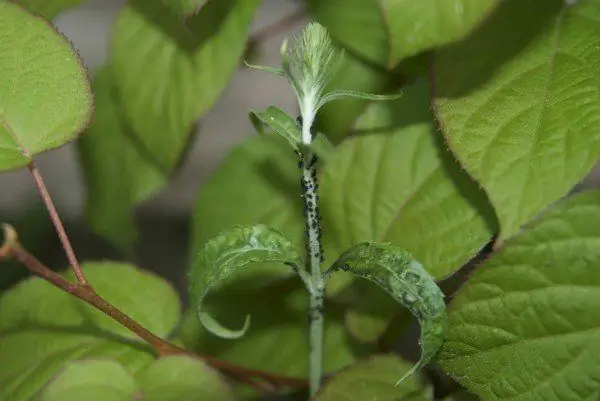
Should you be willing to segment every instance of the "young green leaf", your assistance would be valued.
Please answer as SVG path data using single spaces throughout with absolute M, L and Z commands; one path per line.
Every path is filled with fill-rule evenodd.
M 390 76 L 380 69 L 350 53 L 345 53 L 338 73 L 333 76 L 325 91 L 330 92 L 341 90 L 355 90 L 368 93 L 381 93 L 386 91 L 390 83 Z M 358 98 L 349 98 L 325 104 L 319 113 L 315 127 L 317 131 L 325 132 L 333 142 L 338 143 L 347 136 L 356 120 L 368 105 L 369 101 Z
M 0 31 L 2 35 L 0 42 L 0 120 L 0 171 L 16 169 L 28 165 L 33 156 L 44 151 L 61 146 L 75 139 L 88 122 L 92 111 L 92 98 L 84 67 L 82 62 L 67 40 L 46 21 L 39 17 L 32 15 L 19 5 L 12 2 L 0 2 Z
M 28 401 L 67 363 L 84 358 L 113 358 L 122 363 L 128 372 L 133 374 L 155 358 L 151 348 L 126 329 L 102 313 L 70 295 L 61 291 L 42 279 L 31 277 L 0 296 L 0 388 L 0 400 Z M 87 263 L 82 266 L 86 276 L 103 297 L 158 336 L 165 337 L 175 329 L 180 317 L 180 305 L 178 296 L 174 289 L 157 276 L 124 264 L 104 262 L 100 263 Z M 66 276 L 74 281 L 70 271 Z
M 424 0 L 420 1 L 408 0 L 395 1 L 375 0 L 310 0 L 307 5 L 311 15 L 326 26 L 335 40 L 362 57 L 367 59 L 391 70 L 403 59 L 429 49 L 453 42 L 465 36 L 484 20 L 500 2 L 499 0 Z
M 292 117 L 283 110 L 274 106 L 270 106 L 266 111 L 262 112 L 251 111 L 249 116 L 251 121 L 255 128 L 260 134 L 264 134 L 263 125 L 266 125 L 282 137 L 286 139 L 292 148 L 299 151 L 306 151 L 306 148 L 310 149 L 322 160 L 326 160 L 332 152 L 334 148 L 330 141 L 321 133 L 315 134 L 313 140 L 309 146 L 302 143 L 301 138 L 301 125 Z
M 262 133 L 262 124 L 266 125 L 279 135 L 287 140 L 291 147 L 296 150 L 299 150 L 299 144 L 301 141 L 301 131 L 295 119 L 290 116 L 283 110 L 274 106 L 270 106 L 263 112 L 251 111 L 249 115 L 252 122 L 255 128 L 260 133 Z
M 199 319 L 206 329 L 214 334 L 223 338 L 239 338 L 245 333 L 249 325 L 249 321 L 247 317 L 243 330 L 235 331 L 222 327 L 219 323 L 202 312 L 203 301 L 211 288 L 219 284 L 237 271 L 254 263 L 282 263 L 289 266 L 292 270 L 298 274 L 310 291 L 311 283 L 307 273 L 304 269 L 304 264 L 294 245 L 282 234 L 276 230 L 263 225 L 255 225 L 250 227 L 237 227 L 232 230 L 221 234 L 207 242 L 196 258 L 190 273 L 190 294 L 195 302 Z
M 120 103 L 109 75 L 109 71 L 103 68 L 95 77 L 92 86 L 95 96 L 95 106 L 92 122 L 78 143 L 87 191 L 85 217 L 94 231 L 121 247 L 131 246 L 137 238 L 137 229 L 133 216 L 133 209 L 165 185 L 169 172 L 161 170 L 159 163 L 151 158 L 141 144 L 135 140 L 135 136 L 120 112 Z
M 600 157 L 600 136 L 597 129 L 600 119 L 600 3 L 593 1 L 568 2 L 563 0 L 533 1 L 509 0 L 504 2 L 490 20 L 479 30 L 463 42 L 440 51 L 435 58 L 433 85 L 437 113 L 449 145 L 466 170 L 483 186 L 496 210 L 501 226 L 501 241 L 517 233 L 520 227 L 566 193 L 590 171 Z M 517 19 L 528 23 L 514 24 Z
M 373 100 L 377 101 L 398 99 L 401 95 L 401 93 L 395 94 L 373 94 L 365 93 L 353 90 L 346 90 L 341 89 L 337 90 L 334 90 L 325 94 L 319 101 L 317 105 L 317 109 L 321 108 L 321 107 L 327 103 L 335 100 L 348 99 L 353 99 Z
M 399 383 L 427 364 L 436 354 L 444 340 L 445 334 L 446 316 L 444 296 L 432 277 L 423 268 L 409 253 L 398 248 L 387 244 L 363 243 L 351 248 L 338 258 L 329 270 L 323 274 L 327 280 L 332 273 L 339 271 L 346 271 L 377 284 L 387 292 L 398 302 L 409 310 L 417 319 L 421 326 L 420 344 L 421 348 L 421 357 L 417 364 L 399 379 Z
M 471 259 L 492 237 L 496 229 L 495 215 L 483 192 L 461 168 L 448 151 L 438 131 L 429 106 L 430 98 L 427 82 L 420 81 L 403 89 L 403 97 L 397 100 L 372 104 L 360 118 L 355 128 L 355 137 L 345 140 L 337 149 L 324 167 L 322 174 L 320 204 L 323 218 L 326 265 L 330 265 L 345 249 L 362 242 L 389 242 L 412 253 L 427 269 L 430 274 L 439 279 L 446 277 Z M 329 283 L 327 290 L 330 295 L 341 291 L 351 278 L 340 275 Z M 369 302 L 370 297 L 362 297 L 361 302 Z
M 211 369 L 199 360 L 185 356 L 167 356 L 154 362 L 136 375 L 142 391 L 142 400 L 147 401 L 164 401 L 168 400 L 185 401 L 231 401 L 235 400 L 231 390 L 226 384 L 223 378 L 215 371 Z
M 165 5 L 158 1 L 133 0 L 123 9 L 118 17 L 114 28 L 109 61 L 112 76 L 118 88 L 124 113 L 130 123 L 137 140 L 147 149 L 148 155 L 159 162 L 163 169 L 169 171 L 177 166 L 188 144 L 193 125 L 197 119 L 211 107 L 228 82 L 239 63 L 239 59 L 244 51 L 248 28 L 260 0 L 232 0 L 210 1 L 194 16 L 188 19 L 185 24 Z
M 371 356 L 368 360 L 359 362 L 330 378 L 312 401 L 363 401 L 367 400 L 388 401 L 426 401 L 432 399 L 432 387 L 413 376 L 396 386 L 397 377 L 406 374 L 411 368 L 410 364 L 396 356 L 388 355 Z
M 51 20 L 61 13 L 71 8 L 73 8 L 85 2 L 85 0 L 20 0 L 17 2 L 33 13 L 37 14 L 49 20 Z
M 208 240 L 236 225 L 246 225 L 263 224 L 278 230 L 300 249 L 304 246 L 304 234 L 303 205 L 300 193 L 299 172 L 296 159 L 287 142 L 278 136 L 253 137 L 234 148 L 200 190 L 193 215 L 191 258 L 192 262 Z M 281 269 L 280 264 L 258 264 L 234 277 L 240 291 L 246 291 L 262 287 L 269 282 L 287 277 L 294 273 L 289 269 Z
M 523 230 L 521 234 L 508 240 L 501 249 L 478 268 L 458 292 L 449 306 L 447 339 L 437 359 L 442 368 L 468 389 L 486 400 L 597 400 L 600 393 L 600 383 L 596 380 L 600 375 L 600 266 L 600 191 L 590 191 L 562 202 Z
M 70 363 L 56 376 L 50 382 L 41 392 L 38 401 L 130 401 L 136 398 L 137 384 L 129 372 L 119 363 L 114 360 L 95 360 L 79 361 Z

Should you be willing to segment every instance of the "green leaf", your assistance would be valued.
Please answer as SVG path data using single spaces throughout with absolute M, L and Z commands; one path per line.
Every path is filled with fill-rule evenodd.
M 98 73 L 93 82 L 92 88 L 95 95 L 95 107 L 92 122 L 78 143 L 87 191 L 87 198 L 85 214 L 87 220 L 94 231 L 121 246 L 131 246 L 137 237 L 137 230 L 133 215 L 133 208 L 164 186 L 169 173 L 160 169 L 160 165 L 149 156 L 137 139 L 120 112 L 121 106 L 107 70 L 103 69 Z
M 444 341 L 445 333 L 446 317 L 444 295 L 433 279 L 409 253 L 398 248 L 387 244 L 363 243 L 351 248 L 339 257 L 328 271 L 323 274 L 325 278 L 338 271 L 347 271 L 358 277 L 366 279 L 378 285 L 388 293 L 392 298 L 405 307 L 416 317 L 421 326 L 420 344 L 421 348 L 421 357 L 417 364 L 398 380 L 398 384 L 427 364 L 434 357 Z
M 167 400 L 188 401 L 234 401 L 231 390 L 217 372 L 209 368 L 200 360 L 184 356 L 169 356 L 157 360 L 137 375 L 142 387 L 144 401 L 163 401 Z
M 137 386 L 133 378 L 119 362 L 108 360 L 90 360 L 70 363 L 55 377 L 49 383 L 47 387 L 41 392 L 40 401 L 79 401 L 83 400 L 90 401 L 130 401 L 135 399 L 137 391 Z
M 309 308 L 309 297 L 303 285 L 294 278 L 248 293 L 243 293 L 237 290 L 223 291 L 211 296 L 212 302 L 207 306 L 214 315 L 227 324 L 238 324 L 248 312 L 252 315 L 252 325 L 244 337 L 234 341 L 218 338 L 202 328 L 197 319 L 195 307 L 185 313 L 180 335 L 187 349 L 191 349 L 251 368 L 263 370 L 272 373 L 304 378 L 308 377 L 309 340 L 307 334 L 307 320 Z M 326 314 L 324 340 L 324 371 L 333 372 L 352 363 L 357 356 L 365 356 L 374 351 L 374 347 L 361 345 L 348 336 L 343 323 L 343 309 L 336 304 L 325 301 Z
M 135 0 L 121 11 L 114 28 L 109 61 L 113 78 L 119 90 L 123 108 L 137 138 L 152 158 L 159 161 L 162 168 L 169 171 L 177 165 L 188 144 L 194 122 L 213 105 L 234 72 L 244 51 L 248 28 L 259 0 L 225 0 L 208 2 L 197 15 L 187 20 L 185 24 L 165 6 L 157 1 Z
M 339 71 L 331 80 L 326 90 L 328 92 L 338 90 L 354 90 L 371 93 L 380 93 L 388 89 L 389 80 L 385 72 L 378 69 L 347 52 L 343 57 Z M 345 137 L 357 118 L 366 108 L 368 101 L 361 99 L 353 98 L 326 104 L 319 112 L 315 130 L 324 132 L 333 142 L 338 143 Z
M 82 62 L 67 40 L 46 21 L 29 13 L 20 6 L 11 2 L 0 2 L 0 30 L 3 36 L 0 45 L 0 137 L 0 172 L 23 167 L 30 163 L 34 155 L 63 145 L 75 139 L 88 122 L 92 111 L 92 98 L 84 67 Z
M 263 133 L 261 125 L 263 124 L 271 128 L 276 133 L 287 140 L 291 147 L 296 150 L 299 150 L 299 144 L 301 141 L 301 132 L 296 121 L 283 110 L 274 106 L 269 106 L 265 112 L 250 111 L 250 118 L 257 131 L 262 134 Z
M 400 308 L 397 302 L 377 286 L 365 280 L 354 280 L 350 286 L 344 290 L 342 295 L 336 297 L 336 300 L 341 298 L 349 304 L 345 312 L 345 324 L 348 331 L 353 337 L 362 342 L 374 343 L 380 341 L 388 332 L 399 333 L 403 332 L 411 321 L 411 315 L 409 311 L 404 308 Z
M 374 0 L 309 0 L 308 5 L 311 15 L 326 26 L 335 40 L 361 57 L 390 69 L 396 66 L 401 60 L 429 49 L 453 42 L 465 36 L 489 14 L 493 11 L 499 0 L 425 0 L 421 1 L 405 0 L 396 1 Z
M 177 15 L 185 17 L 191 16 L 197 14 L 207 2 L 207 0 L 160 0 L 165 5 L 172 11 L 176 13 Z
M 357 123 L 356 136 L 343 142 L 329 160 L 322 173 L 320 201 L 323 216 L 325 264 L 330 265 L 345 249 L 362 242 L 388 242 L 411 252 L 435 278 L 443 278 L 454 272 L 474 256 L 491 238 L 496 229 L 495 216 L 484 194 L 447 152 L 429 109 L 429 92 L 424 81 L 403 89 L 403 97 L 395 101 L 374 103 Z M 328 293 L 334 294 L 342 290 L 350 278 L 339 276 L 328 285 Z
M 152 351 L 146 344 L 105 315 L 74 297 L 56 288 L 39 278 L 28 278 L 0 297 L 0 384 L 0 399 L 11 401 L 29 400 L 63 367 L 69 362 L 85 358 L 111 358 L 121 362 L 130 373 L 134 373 L 155 358 Z M 83 268 L 87 277 L 98 293 L 125 313 L 158 336 L 165 337 L 173 331 L 180 317 L 180 307 L 177 294 L 172 287 L 156 276 L 124 264 L 104 262 L 84 264 Z M 68 272 L 69 279 L 75 279 Z
M 583 178 L 600 157 L 600 136 L 597 129 L 600 112 L 600 4 L 595 1 L 580 1 L 572 6 L 563 0 L 533 1 L 508 0 L 504 2 L 492 19 L 468 39 L 437 53 L 433 77 L 437 112 L 450 146 L 467 171 L 484 187 L 499 217 L 502 241 L 518 232 L 519 227 L 561 197 Z M 516 19 L 527 23 L 515 24 Z
M 287 140 L 291 147 L 296 150 L 301 151 L 305 150 L 306 145 L 301 142 L 301 130 L 296 120 L 289 115 L 284 110 L 271 106 L 264 112 L 251 111 L 249 115 L 251 121 L 255 128 L 260 134 L 264 134 L 263 125 L 267 125 L 276 133 Z M 321 160 L 325 160 L 331 155 L 334 147 L 324 134 L 317 133 L 314 137 L 309 147 Z
M 404 374 L 410 370 L 410 364 L 395 356 L 389 355 L 379 355 L 368 358 L 368 360 L 357 363 L 337 374 L 326 383 L 316 396 L 314 401 L 362 401 L 366 400 L 389 401 L 426 401 L 432 399 L 432 388 L 414 375 L 397 386 L 396 387 L 397 377 Z
M 600 274 L 600 191 L 592 191 L 571 198 L 561 203 L 525 229 L 520 235 L 508 240 L 496 254 L 479 266 L 455 297 L 449 308 L 447 339 L 437 360 L 442 368 L 467 388 L 485 400 L 597 400 L 600 393 L 600 384 L 596 379 L 600 374 L 600 335 Z
M 61 13 L 71 8 L 73 8 L 85 2 L 85 0 L 20 0 L 17 2 L 33 13 L 37 14 L 49 20 L 51 20 Z
M 263 224 L 279 231 L 300 249 L 304 244 L 303 204 L 300 195 L 300 173 L 294 153 L 284 139 L 277 136 L 251 138 L 235 148 L 225 159 L 201 189 L 196 204 L 193 216 L 192 261 L 208 240 L 236 225 L 246 225 Z M 247 290 L 263 286 L 267 282 L 292 275 L 291 269 L 282 269 L 279 264 L 260 264 L 247 271 L 236 275 L 240 290 Z
M 321 99 L 317 107 L 318 108 L 327 103 L 338 100 L 349 99 L 353 99 L 374 100 L 376 101 L 393 100 L 401 97 L 401 93 L 393 94 L 375 94 L 360 92 L 362 91 L 339 89 L 341 90 L 334 90 L 325 94 Z
M 231 390 L 216 371 L 212 370 L 199 360 L 185 356 L 168 356 L 153 362 L 136 374 L 136 379 L 118 362 L 110 360 L 92 360 L 72 362 L 49 382 L 48 386 L 41 392 L 40 401 L 68 400 L 129 401 L 136 399 L 142 399 L 146 401 L 161 401 L 166 400 L 189 401 L 203 400 L 230 401 L 234 399 Z
M 463 391 L 461 391 L 444 398 L 444 401 L 478 401 L 479 399 L 478 397 L 470 393 Z
M 222 338 L 239 338 L 244 334 L 250 324 L 247 316 L 243 330 L 232 331 L 221 326 L 213 319 L 201 312 L 204 300 L 210 289 L 224 281 L 239 270 L 255 263 L 281 263 L 289 266 L 295 272 L 299 274 L 309 290 L 311 285 L 310 277 L 304 268 L 304 264 L 294 245 L 282 234 L 276 230 L 263 225 L 256 225 L 248 227 L 237 227 L 208 241 L 197 256 L 190 272 L 190 294 L 196 305 L 199 320 L 207 330 Z

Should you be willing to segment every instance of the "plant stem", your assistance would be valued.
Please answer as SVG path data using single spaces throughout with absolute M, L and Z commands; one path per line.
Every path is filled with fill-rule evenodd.
M 309 362 L 310 372 L 309 377 L 311 397 L 315 395 L 321 385 L 323 373 L 322 368 L 322 353 L 324 317 L 323 313 L 324 291 L 324 283 L 321 272 L 320 264 L 323 260 L 323 253 L 321 243 L 322 228 L 321 228 L 318 204 L 318 188 L 316 168 L 317 157 L 308 150 L 304 155 L 300 154 L 301 159 L 302 177 L 301 184 L 305 210 L 307 244 L 312 284 L 310 294 L 310 309 L 309 313 L 310 335 L 310 349 Z
M 27 166 L 32 175 L 39 193 L 48 211 L 51 220 L 55 228 L 72 269 L 79 283 L 84 286 L 89 286 L 89 285 L 81 269 L 70 242 L 60 218 L 43 180 L 33 161 Z
M 82 300 L 110 317 L 150 344 L 159 356 L 174 355 L 185 355 L 199 359 L 216 369 L 239 381 L 265 392 L 272 392 L 281 386 L 301 388 L 307 385 L 305 380 L 289 377 L 276 375 L 261 371 L 250 369 L 208 356 L 195 354 L 155 335 L 97 294 L 89 284 L 72 283 L 59 274 L 48 268 L 20 245 L 16 231 L 9 225 L 3 223 L 4 241 L 0 248 L 0 261 L 12 257 L 21 263 L 33 273 L 58 288 Z

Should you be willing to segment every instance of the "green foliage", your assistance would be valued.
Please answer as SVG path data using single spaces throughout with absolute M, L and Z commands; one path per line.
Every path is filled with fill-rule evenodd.
M 425 0 L 416 2 L 412 0 L 389 1 L 381 0 L 309 0 L 308 5 L 312 15 L 327 27 L 334 39 L 361 56 L 391 70 L 403 59 L 434 47 L 446 44 L 461 38 L 481 22 L 494 8 L 500 2 L 496 0 Z
M 309 288 L 310 284 L 303 268 L 303 261 L 292 243 L 278 231 L 263 225 L 257 225 L 249 227 L 242 226 L 221 234 L 207 242 L 196 258 L 190 273 L 190 293 L 196 304 L 198 317 L 205 327 L 214 334 L 224 338 L 240 338 L 249 327 L 249 315 L 242 331 L 232 331 L 221 326 L 213 319 L 202 312 L 202 304 L 211 287 L 216 286 L 241 269 L 255 263 L 274 263 L 278 262 L 286 265 L 299 274 Z
M 279 231 L 300 249 L 304 246 L 302 211 L 298 171 L 293 152 L 282 138 L 275 136 L 251 138 L 237 147 L 228 155 L 202 188 L 197 199 L 193 216 L 191 260 L 194 260 L 208 240 L 236 225 L 246 225 L 263 224 Z M 262 264 L 255 266 L 241 277 L 239 289 L 259 288 L 270 281 L 292 275 L 291 269 L 282 269 L 279 264 Z
M 0 365 L 0 399 L 11 401 L 28 400 L 69 361 L 95 357 L 112 358 L 123 364 L 128 372 L 135 373 L 154 358 L 150 348 L 122 326 L 95 309 L 68 294 L 61 291 L 39 278 L 29 278 L 2 295 L 0 299 L 0 361 L 6 361 Z M 156 276 L 123 264 L 103 262 L 85 264 L 83 268 L 87 278 L 93 283 L 97 292 L 110 302 L 159 336 L 169 335 L 175 328 L 180 316 L 179 298 L 172 288 Z M 74 279 L 70 273 L 66 276 Z
M 0 45 L 0 118 L 3 122 L 0 126 L 0 172 L 23 167 L 30 163 L 33 155 L 61 146 L 75 139 L 89 119 L 92 109 L 92 99 L 83 64 L 66 39 L 45 21 L 31 14 L 21 7 L 11 2 L 0 2 L 0 30 L 2 37 Z
M 170 356 L 153 362 L 139 372 L 135 378 L 120 363 L 110 360 L 94 359 L 70 363 L 54 378 L 49 383 L 40 394 L 39 401 L 79 400 L 102 401 L 128 401 L 141 398 L 150 401 L 176 400 L 181 401 L 200 401 L 204 400 L 219 401 L 232 401 L 234 397 L 219 375 L 200 361 L 186 356 Z
M 345 271 L 375 283 L 391 295 L 393 299 L 408 309 L 418 320 L 421 325 L 421 338 L 420 343 L 422 355 L 417 364 L 400 378 L 399 383 L 427 364 L 437 352 L 445 339 L 446 314 L 445 309 L 444 296 L 433 279 L 411 255 L 407 252 L 386 244 L 362 243 L 351 248 L 339 257 L 328 271 L 323 274 L 327 278 L 336 271 Z
M 146 401 L 162 401 L 166 400 L 189 401 L 232 401 L 236 399 L 222 377 L 199 360 L 185 356 L 173 356 L 162 358 L 149 365 L 136 376 L 141 387 L 142 399 Z
M 197 14 L 201 9 L 207 2 L 207 0 L 161 0 L 163 4 L 168 7 L 178 15 L 182 17 L 186 17 Z
M 443 368 L 465 386 L 486 400 L 515 399 L 540 400 L 597 399 L 600 392 L 600 386 L 595 379 L 599 373 L 598 354 L 599 301 L 600 235 L 600 191 L 594 191 L 566 200 L 523 230 L 522 234 L 507 241 L 498 254 L 481 265 L 459 292 L 450 306 L 447 339 L 438 359 Z
M 83 3 L 85 0 L 19 0 L 18 2 L 24 7 L 32 12 L 50 20 L 55 18 L 56 16 L 70 8 L 75 7 Z
M 390 401 L 402 400 L 411 401 L 425 401 L 431 399 L 431 389 L 427 388 L 416 376 L 412 376 L 399 385 L 395 385 L 397 378 L 410 370 L 410 364 L 395 356 L 387 355 L 378 355 L 360 362 L 341 372 L 328 382 L 316 397 L 314 401 L 360 401 L 367 400 Z
M 226 325 L 239 325 L 249 313 L 252 317 L 252 323 L 244 336 L 236 340 L 222 339 L 209 332 L 200 324 L 195 310 L 189 310 L 185 313 L 180 334 L 182 342 L 188 348 L 248 367 L 262 370 L 271 373 L 288 375 L 294 377 L 306 377 L 309 369 L 308 364 L 309 340 L 306 333 L 309 302 L 304 286 L 296 278 L 265 287 L 259 291 L 244 293 L 235 289 L 215 292 L 211 297 L 211 302 L 206 305 L 208 311 Z M 373 346 L 360 344 L 349 336 L 344 325 L 343 308 L 333 303 L 326 302 L 326 311 L 324 345 L 324 371 L 332 373 L 375 351 Z
M 596 0 L 306 0 L 309 23 L 291 46 L 283 42 L 281 67 L 252 66 L 286 79 L 297 96 L 301 119 L 275 106 L 249 114 L 260 136 L 249 138 L 231 151 L 201 189 L 192 216 L 191 306 L 182 316 L 177 293 L 161 279 L 124 263 L 104 262 L 83 264 L 92 289 L 78 283 L 71 271 L 62 292 L 41 278 L 27 278 L 0 295 L 0 400 L 228 400 L 261 394 L 228 387 L 221 376 L 199 360 L 185 356 L 155 357 L 183 351 L 165 342 L 152 348 L 131 331 L 152 334 L 184 344 L 187 349 L 234 364 L 227 372 L 236 381 L 248 383 L 244 368 L 308 379 L 312 400 L 431 400 L 434 396 L 448 400 L 597 400 L 600 395 L 597 271 L 600 266 L 600 190 L 577 195 L 552 206 L 578 183 L 600 159 L 600 2 Z M 83 134 L 77 143 L 87 190 L 86 218 L 91 228 L 124 251 L 133 251 L 138 234 L 133 209 L 167 186 L 183 161 L 198 120 L 211 108 L 241 63 L 259 0 L 133 0 L 124 5 L 113 28 L 108 60 L 90 84 L 81 60 L 67 39 L 47 22 L 81 0 L 0 1 L 0 172 L 26 167 L 39 153 L 67 144 Z M 421 359 L 414 366 L 393 355 L 372 355 L 397 342 L 411 321 L 411 313 L 420 323 Z M 465 280 L 445 311 L 444 295 L 436 282 L 455 273 L 476 256 L 486 256 L 469 277 L 459 273 L 452 281 Z M 135 321 L 127 328 L 79 299 L 82 290 L 106 300 Z M 0 260 L 10 257 L 42 276 L 52 274 L 11 241 L 0 248 Z M 413 373 L 433 359 L 457 384 Z M 21 243 L 36 251 L 44 245 L 26 225 Z M 459 383 L 471 392 L 447 392 Z M 329 376 L 320 392 L 321 367 Z
M 115 89 L 108 70 L 102 69 L 95 77 L 92 86 L 95 97 L 95 108 L 92 122 L 78 143 L 84 175 L 87 187 L 86 219 L 94 231 L 111 240 L 116 244 L 123 247 L 132 245 L 137 237 L 137 230 L 132 213 L 132 208 L 164 186 L 168 177 L 168 172 L 163 171 L 157 163 L 145 153 L 119 109 L 120 102 L 115 93 Z
M 177 166 L 188 143 L 195 120 L 210 108 L 227 83 L 238 64 L 243 51 L 249 23 L 258 4 L 258 0 L 234 0 L 210 1 L 194 16 L 187 20 L 185 24 L 164 5 L 157 1 L 135 0 L 123 9 L 118 17 L 113 31 L 109 63 L 121 101 L 121 105 L 137 139 L 146 150 L 148 156 L 168 172 Z
M 387 242 L 410 251 L 434 277 L 443 278 L 454 272 L 476 254 L 491 238 L 495 230 L 495 219 L 484 195 L 452 158 L 441 141 L 430 111 L 428 89 L 424 81 L 404 88 L 402 98 L 394 101 L 373 104 L 358 121 L 356 128 L 357 136 L 343 141 L 324 168 L 321 189 L 321 206 L 323 210 L 324 243 L 328 263 L 348 248 L 364 241 Z M 342 290 L 349 279 L 340 278 L 329 285 L 328 291 L 333 294 Z
M 502 239 L 508 238 L 516 233 L 519 227 L 562 196 L 588 173 L 600 157 L 600 139 L 597 129 L 600 107 L 597 97 L 600 80 L 600 4 L 596 1 L 580 1 L 573 7 L 563 0 L 533 1 L 510 0 L 503 3 L 496 14 L 478 31 L 461 43 L 442 50 L 437 54 L 433 76 L 437 111 L 450 147 L 465 168 L 485 189 L 499 217 Z M 528 23 L 515 24 L 515 16 Z M 494 51 L 489 50 L 492 43 Z
M 134 378 L 117 362 L 110 360 L 89 360 L 70 363 L 42 390 L 39 401 L 75 401 L 83 399 L 93 401 L 130 401 L 136 397 L 136 384 Z

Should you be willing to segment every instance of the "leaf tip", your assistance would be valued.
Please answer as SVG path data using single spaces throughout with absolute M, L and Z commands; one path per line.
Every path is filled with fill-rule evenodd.
M 200 322 L 208 331 L 217 336 L 224 339 L 238 339 L 245 335 L 249 329 L 251 322 L 251 315 L 246 315 L 244 323 L 241 329 L 230 329 L 223 326 L 214 319 L 210 314 L 203 312 L 199 312 L 198 317 Z

